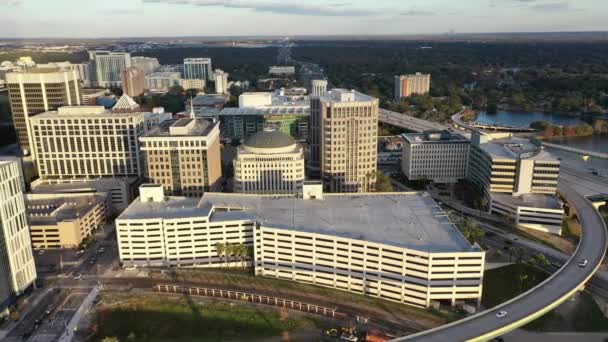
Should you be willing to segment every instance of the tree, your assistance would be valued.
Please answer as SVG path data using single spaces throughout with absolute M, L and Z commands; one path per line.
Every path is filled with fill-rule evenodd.
M 216 252 L 218 256 L 222 259 L 226 252 L 226 245 L 222 243 L 218 242 L 215 245 Z
M 394 190 L 392 183 L 390 182 L 390 178 L 383 173 L 378 171 L 376 175 L 376 192 L 393 192 Z
M 521 263 L 523 260 L 525 253 L 524 249 L 520 247 L 513 247 L 512 249 L 512 253 L 515 258 L 516 262 L 517 263 Z
M 178 85 L 173 85 L 175 86 L 170 87 L 168 91 L 168 94 L 173 95 L 183 95 L 185 92 L 184 88 L 182 86 Z
M 550 264 L 549 260 L 548 260 L 544 254 L 538 253 L 531 258 L 530 261 L 532 265 L 537 267 L 543 269 L 549 266 Z
M 564 127 L 563 134 L 566 137 L 573 137 L 577 135 L 575 131 L 575 128 L 571 126 L 566 126 L 568 127 Z
M 108 337 L 104 337 L 101 341 L 102 342 L 120 342 L 120 341 L 117 337 L 109 336 Z
M 550 123 L 546 121 L 534 121 L 530 125 L 529 124 L 530 128 L 540 131 L 545 131 L 549 126 L 550 128 Z
M 485 234 L 485 232 L 480 228 L 478 223 L 470 218 L 466 218 L 464 222 L 463 234 L 467 240 L 471 243 L 478 243 L 482 239 Z
M 543 136 L 546 138 L 551 138 L 555 136 L 555 132 L 552 126 L 548 125 L 544 131 Z

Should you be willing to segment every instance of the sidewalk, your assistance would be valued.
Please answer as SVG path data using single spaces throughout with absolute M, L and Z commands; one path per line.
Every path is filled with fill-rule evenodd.
M 58 341 L 61 342 L 70 342 L 74 337 L 74 332 L 77 331 L 77 328 L 80 321 L 88 312 L 93 305 L 93 301 L 98 294 L 100 289 L 99 286 L 95 286 L 89 293 L 72 318 L 67 326 L 66 325 L 65 331 L 61 336 Z
M 25 307 L 18 321 L 16 322 L 10 321 L 5 325 L 4 329 L 0 329 L 0 341 L 4 339 L 11 331 L 29 315 L 33 308 L 37 306 L 43 298 L 55 289 L 53 286 L 42 291 L 35 290 L 24 305 Z

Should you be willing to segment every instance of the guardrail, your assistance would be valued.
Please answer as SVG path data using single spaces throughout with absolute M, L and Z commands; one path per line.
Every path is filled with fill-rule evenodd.
M 175 293 L 218 298 L 222 298 L 267 305 L 279 307 L 330 317 L 337 319 L 343 319 L 349 317 L 344 313 L 338 312 L 336 308 L 329 308 L 312 304 L 296 301 L 275 297 L 266 296 L 252 293 L 201 287 L 185 287 L 174 285 L 159 284 L 153 287 L 155 292 L 168 293 Z

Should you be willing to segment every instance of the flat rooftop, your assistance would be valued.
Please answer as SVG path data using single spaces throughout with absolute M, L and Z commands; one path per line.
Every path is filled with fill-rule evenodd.
M 336 88 L 327 92 L 322 96 L 320 97 L 322 101 L 329 102 L 343 103 L 344 102 L 368 102 L 373 101 L 378 99 L 362 93 L 355 90 L 351 90 Z
M 555 195 L 545 194 L 525 194 L 517 196 L 513 196 L 509 194 L 501 193 L 491 193 L 492 199 L 504 203 L 509 203 L 513 205 L 525 207 L 530 207 L 550 209 L 563 209 L 563 204 Z
M 173 136 L 191 137 L 208 135 L 215 126 L 213 122 L 207 119 L 199 119 L 184 118 L 180 119 L 165 120 L 155 128 L 142 136 L 142 138 L 164 137 Z M 184 128 L 189 125 L 193 121 L 195 121 L 188 130 L 186 134 L 171 134 L 171 128 Z
M 436 143 L 457 142 L 461 142 L 466 143 L 470 141 L 461 135 L 444 130 L 445 131 L 428 131 L 421 133 L 406 133 L 401 136 L 407 141 L 411 143 Z
M 121 215 L 119 219 L 185 218 L 192 216 L 208 216 L 216 208 L 210 218 L 211 223 L 234 220 L 254 220 L 265 227 L 323 234 L 379 243 L 429 252 L 464 252 L 475 250 L 451 222 L 443 211 L 427 193 L 410 193 L 366 194 L 324 194 L 323 200 L 307 200 L 289 195 L 269 196 L 239 194 L 205 193 L 200 201 L 189 198 L 168 197 L 164 202 L 154 203 L 146 203 L 136 200 Z M 231 211 L 217 210 L 230 208 Z
M 103 106 L 65 106 L 63 107 L 59 107 L 57 111 L 48 111 L 32 117 L 29 119 L 41 119 L 64 118 L 87 118 L 91 117 L 100 118 L 125 118 L 133 116 L 143 115 L 142 112 L 130 112 L 128 113 L 112 112 Z
M 34 225 L 55 224 L 62 221 L 73 221 L 85 216 L 91 210 L 97 205 L 104 201 L 103 197 L 96 195 L 74 196 L 66 196 L 58 194 L 27 194 L 25 200 L 26 210 L 30 224 Z
M 310 116 L 310 104 L 305 104 L 307 105 L 301 104 L 303 105 L 293 105 L 261 107 L 227 108 L 221 110 L 218 115 L 221 116 L 249 116 L 281 115 Z
M 536 160 L 559 161 L 553 155 L 541 147 L 534 144 L 528 139 L 513 137 L 510 138 L 496 139 L 480 144 L 479 147 L 494 158 L 513 159 L 531 159 Z

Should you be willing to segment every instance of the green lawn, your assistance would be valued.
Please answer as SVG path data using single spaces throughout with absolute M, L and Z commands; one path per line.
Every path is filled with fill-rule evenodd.
M 509 300 L 526 291 L 547 278 L 548 274 L 536 268 L 522 264 L 515 264 L 487 271 L 484 274 L 482 302 L 485 307 L 489 308 L 497 305 Z
M 104 296 L 102 301 L 106 306 L 101 308 L 97 314 L 97 327 L 96 342 L 107 336 L 117 337 L 120 341 L 141 342 L 156 342 L 175 341 L 179 342 L 206 341 L 245 340 L 249 338 L 258 338 L 278 336 L 282 331 L 292 331 L 297 328 L 314 327 L 313 321 L 302 318 L 288 318 L 281 320 L 278 312 L 268 309 L 242 305 L 232 305 L 228 303 L 207 301 L 199 302 L 195 299 L 138 295 L 119 295 L 113 294 Z

